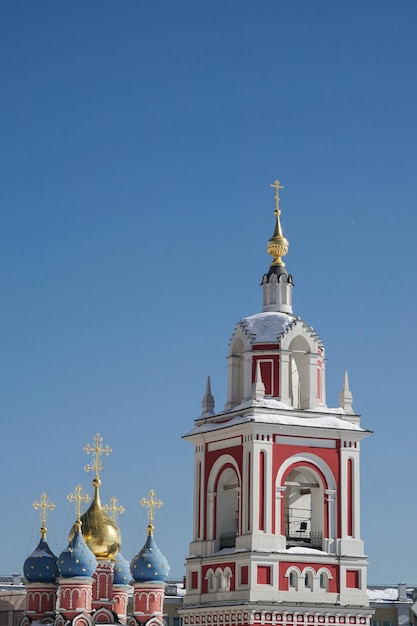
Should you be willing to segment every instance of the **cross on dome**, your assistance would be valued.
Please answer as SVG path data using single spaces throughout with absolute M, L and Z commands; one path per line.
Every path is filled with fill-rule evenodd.
M 101 458 L 102 454 L 107 456 L 112 453 L 112 450 L 107 444 L 104 448 L 102 445 L 103 439 L 98 432 L 94 438 L 94 445 L 88 444 L 82 448 L 88 454 L 93 454 L 94 456 L 90 463 L 86 464 L 84 468 L 86 472 L 95 472 L 95 477 L 92 484 L 100 485 L 99 473 L 103 468 L 103 464 Z
M 125 508 L 122 505 L 118 504 L 118 499 L 114 496 L 110 498 L 110 504 L 106 504 L 103 508 L 106 514 L 116 523 L 118 516 L 123 514 L 125 512 Z
M 68 494 L 67 499 L 71 502 L 75 502 L 76 511 L 77 517 L 77 522 L 76 522 L 79 530 L 81 526 L 81 502 L 88 503 L 90 500 L 90 496 L 86 493 L 83 494 L 83 488 L 81 485 L 77 485 L 73 493 Z
M 279 204 L 280 200 L 279 195 L 279 189 L 284 189 L 284 186 L 281 185 L 279 180 L 277 178 L 274 183 L 270 185 L 270 187 L 275 188 L 276 192 L 275 196 L 276 206 L 276 211 L 280 216 Z
M 46 525 L 47 517 L 49 512 L 55 509 L 56 505 L 51 501 L 49 501 L 46 492 L 43 492 L 41 495 L 39 500 L 33 503 L 33 507 L 40 513 L 41 523 L 41 535 L 42 539 L 45 539 L 47 530 Z
M 141 499 L 140 504 L 149 510 L 148 517 L 149 515 L 149 521 L 148 528 L 149 534 L 152 534 L 154 527 L 153 523 L 154 517 L 154 509 L 160 509 L 163 505 L 163 501 L 156 498 L 156 494 L 154 490 L 151 489 L 148 493 L 148 499 L 144 498 Z

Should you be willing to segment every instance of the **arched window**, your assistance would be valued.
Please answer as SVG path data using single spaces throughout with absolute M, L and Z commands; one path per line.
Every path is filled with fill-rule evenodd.
M 215 577 L 216 583 L 216 587 L 215 591 L 221 591 L 222 589 L 222 571 L 219 567 L 218 569 L 216 569 Z
M 297 578 L 296 572 L 292 571 L 289 575 L 289 586 L 290 590 L 296 590 L 297 588 Z
M 321 572 L 320 575 L 320 589 L 326 591 L 328 591 L 328 576 L 327 572 Z
M 322 543 L 324 519 L 324 492 L 321 480 L 315 472 L 309 468 L 297 467 L 289 473 L 285 481 L 285 530 L 288 546 L 301 545 L 322 549 Z
M 224 571 L 223 578 L 223 587 L 222 587 L 224 591 L 230 591 L 230 585 L 232 574 L 230 567 L 226 567 Z
M 219 544 L 220 549 L 230 547 L 234 547 L 236 543 L 236 537 L 238 533 L 239 521 L 239 482 L 234 468 L 228 467 L 221 473 L 217 483 L 216 530 L 216 534 L 220 541 Z
M 206 577 L 208 581 L 208 592 L 210 593 L 215 591 L 215 578 L 214 571 L 211 569 L 207 571 L 207 573 Z
M 305 588 L 308 589 L 312 590 L 313 588 L 313 576 L 311 571 L 307 571 L 305 574 Z

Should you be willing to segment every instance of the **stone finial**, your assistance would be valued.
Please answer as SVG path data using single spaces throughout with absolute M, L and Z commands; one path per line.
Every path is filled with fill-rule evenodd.
M 352 405 L 353 399 L 352 394 L 349 388 L 348 373 L 346 370 L 344 374 L 343 384 L 341 392 L 339 396 L 339 406 L 344 409 L 346 413 L 351 414 L 355 414 Z
M 214 398 L 211 392 L 211 385 L 210 378 L 208 375 L 207 379 L 205 395 L 203 396 L 202 405 L 202 414 L 209 414 L 214 415 L 214 409 L 215 403 Z
M 262 378 L 261 370 L 259 361 L 257 361 L 256 368 L 255 376 L 255 380 L 252 386 L 252 398 L 255 400 L 260 400 L 264 399 L 265 395 L 265 387 Z

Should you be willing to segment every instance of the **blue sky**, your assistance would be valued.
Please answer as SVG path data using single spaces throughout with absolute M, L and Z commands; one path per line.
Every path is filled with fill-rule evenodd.
M 0 261 L 1 265 L 0 386 L 2 503 L 2 573 L 21 572 L 24 559 L 36 545 L 40 523 L 31 503 L 45 490 L 57 506 L 48 523 L 48 543 L 57 553 L 64 548 L 75 515 L 65 496 L 80 482 L 91 493 L 91 477 L 82 470 L 88 458 L 82 450 L 98 431 L 113 449 L 102 473 L 102 501 L 116 495 L 127 511 L 120 519 L 125 557 L 131 559 L 145 541 L 146 519 L 138 501 L 153 487 L 165 504 L 156 517 L 156 541 L 171 563 L 173 576 L 181 576 L 191 534 L 193 450 L 182 439 L 200 413 L 206 377 L 210 373 L 218 410 L 225 404 L 227 343 L 239 318 L 261 310 L 260 280 L 270 264 L 265 245 L 273 230 L 273 190 L 268 186 L 278 177 L 286 188 L 281 192 L 282 226 L 290 244 L 286 265 L 294 277 L 294 311 L 318 331 L 327 348 L 328 404 L 336 407 L 344 370 L 348 368 L 355 407 L 374 434 L 362 444 L 362 533 L 370 560 L 369 582 L 417 583 L 414 521 L 417 515 L 416 477 L 416 302 L 415 283 L 417 99 L 417 5 L 414 0 L 388 1 L 177 1 L 6 2 L 0 5 L 0 160 Z

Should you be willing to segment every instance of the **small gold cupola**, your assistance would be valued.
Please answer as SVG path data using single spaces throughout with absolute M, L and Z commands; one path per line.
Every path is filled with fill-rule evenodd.
M 271 267 L 276 266 L 280 266 L 285 267 L 285 264 L 281 258 L 287 254 L 289 247 L 289 242 L 283 235 L 280 220 L 280 216 L 281 212 L 279 208 L 279 204 L 280 200 L 279 195 L 279 189 L 284 189 L 278 179 L 270 186 L 276 190 L 275 199 L 276 204 L 274 213 L 276 217 L 276 223 L 274 233 L 267 243 L 267 251 L 273 258 L 273 262 L 271 263 Z

